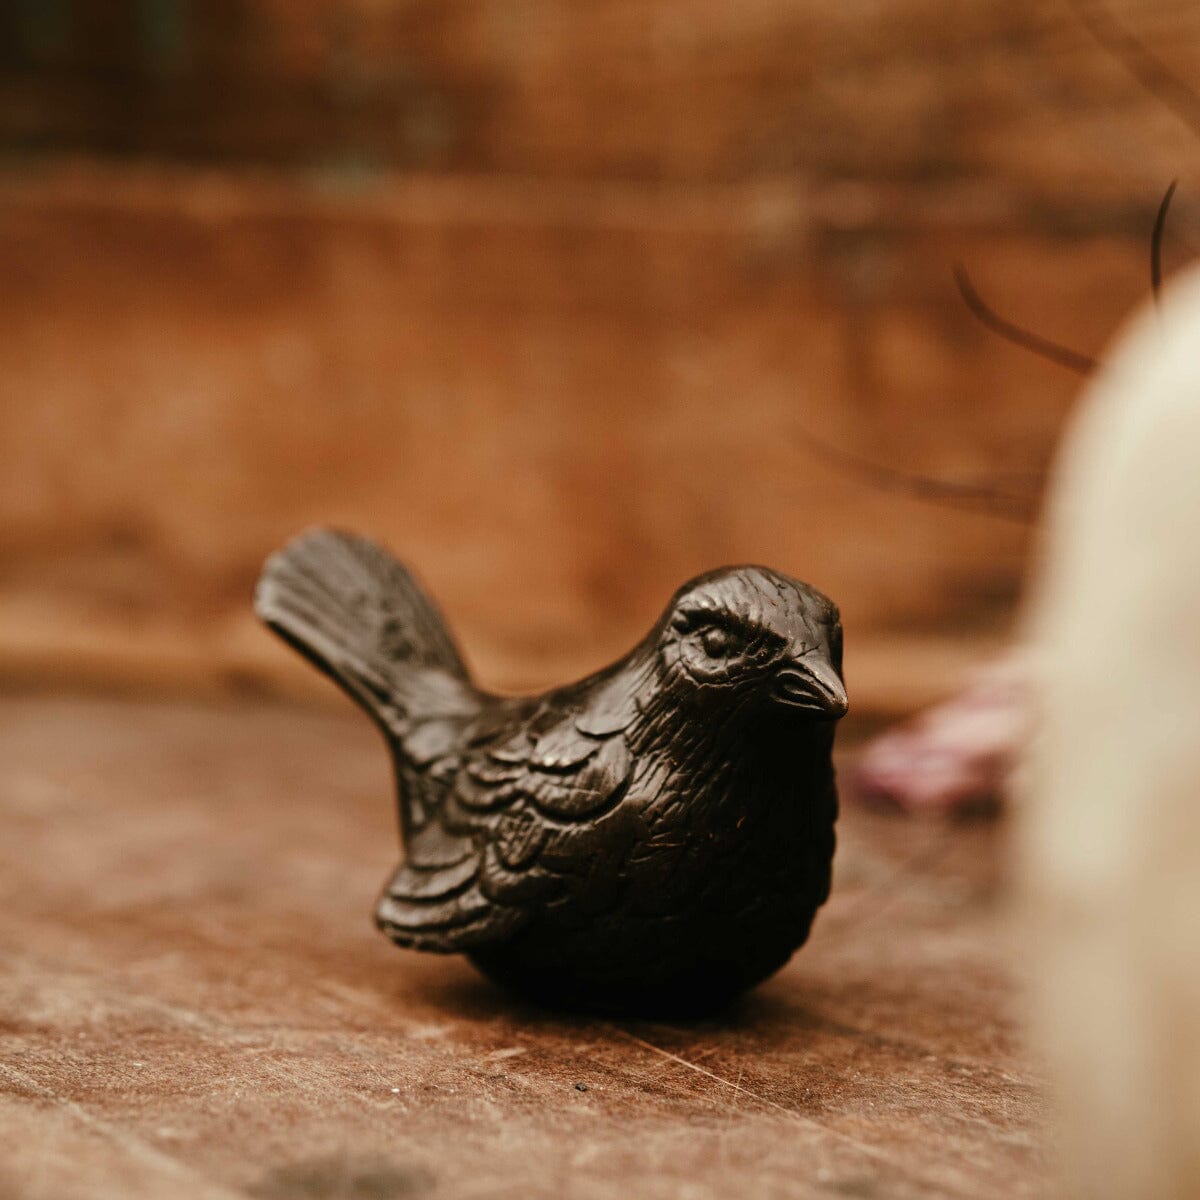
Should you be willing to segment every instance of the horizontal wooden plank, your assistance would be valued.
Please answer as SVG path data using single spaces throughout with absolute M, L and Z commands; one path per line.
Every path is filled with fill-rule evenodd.
M 850 671 L 862 679 L 861 703 L 895 703 L 904 690 L 880 667 L 907 638 L 913 704 L 954 681 L 918 665 L 931 638 L 994 641 L 1006 632 L 1028 542 L 1028 527 L 881 491 L 810 449 L 810 433 L 875 462 L 954 479 L 988 478 L 1033 494 L 1077 385 L 1073 377 L 994 338 L 967 314 L 950 281 L 950 263 L 964 259 L 993 303 L 1037 329 L 1094 352 L 1145 288 L 1145 239 L 1083 228 L 1073 237 L 999 231 L 992 211 L 929 188 L 896 209 L 886 188 L 790 194 L 777 186 L 553 188 L 531 181 L 397 180 L 334 196 L 301 181 L 246 175 L 110 171 L 92 167 L 22 176 L 0 184 L 0 438 L 12 449 L 0 480 L 0 674 L 89 678 L 295 686 L 304 671 L 255 627 L 248 601 L 263 556 L 299 529 L 318 521 L 358 528 L 388 542 L 427 579 L 486 681 L 500 687 L 542 686 L 597 667 L 638 639 L 681 580 L 721 562 L 763 560 L 823 586 L 845 609 Z M 929 663 L 963 662 L 963 654 L 932 652 Z
M 948 277 L 953 260 L 967 261 L 988 299 L 1029 326 L 1094 354 L 1146 288 L 1149 224 L 1166 179 L 1182 176 L 1167 243 L 1169 265 L 1195 252 L 1200 154 L 1184 98 L 1172 112 L 1096 41 L 1073 6 L 920 1 L 825 6 L 680 0 L 458 4 L 241 0 L 202 5 L 59 0 L 0 12 L 0 143 L 25 166 L 0 175 L 0 437 L 14 449 L 0 484 L 0 679 L 305 688 L 303 673 L 257 632 L 246 605 L 260 558 L 303 524 L 332 520 L 376 533 L 415 564 L 444 603 L 481 674 L 498 687 L 538 686 L 595 667 L 631 643 L 682 577 L 726 559 L 762 558 L 822 584 L 846 609 L 858 703 L 878 708 L 928 699 L 1007 632 L 1030 538 L 1023 528 L 882 493 L 810 451 L 809 433 L 876 463 L 1036 492 L 1075 381 L 995 340 L 968 317 Z M 1197 51 L 1197 11 L 1172 0 L 1113 0 L 1106 10 L 1187 83 Z
M 468 0 L 464 3 L 236 0 L 200 5 L 174 0 L 119 4 L 106 0 L 56 0 L 55 4 L 9 6 L 0 33 L 0 139 L 31 151 L 93 151 L 204 162 L 322 163 L 351 173 L 380 167 L 622 179 L 729 180 L 794 171 L 812 177 L 923 182 L 967 177 L 1025 191 L 1050 187 L 1061 197 L 1158 188 L 1197 160 L 1196 131 L 1153 98 L 1089 32 L 1073 6 L 964 0 L 949 7 L 938 0 L 823 5 L 767 0 L 731 5 L 705 0 L 536 0 Z M 1108 10 L 1185 82 L 1195 78 L 1200 55 L 1200 13 L 1177 0 L 1109 0 Z

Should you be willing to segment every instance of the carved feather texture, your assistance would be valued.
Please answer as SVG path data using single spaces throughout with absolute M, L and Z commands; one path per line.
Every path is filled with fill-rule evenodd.
M 840 689 L 840 628 L 836 610 L 821 593 L 764 568 L 729 568 L 687 584 L 646 640 L 608 670 L 540 697 L 513 700 L 487 695 L 473 686 L 440 616 L 401 565 L 367 539 L 319 530 L 292 543 L 268 562 L 256 599 L 262 619 L 361 703 L 382 727 L 394 758 L 406 855 L 377 904 L 379 928 L 400 945 L 439 952 L 468 952 L 489 973 L 526 991 L 592 1008 L 655 1006 L 686 995 L 711 1003 L 769 974 L 805 939 L 814 912 L 828 893 L 836 797 L 829 754 L 833 722 L 846 708 Z

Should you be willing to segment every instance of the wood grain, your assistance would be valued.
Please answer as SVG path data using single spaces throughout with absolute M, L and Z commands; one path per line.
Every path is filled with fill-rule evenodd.
M 689 1025 L 571 1020 L 515 1005 L 457 961 L 398 951 L 370 928 L 370 904 L 394 857 L 386 761 L 364 721 L 267 706 L 198 706 L 13 698 L 0 703 L 0 940 L 0 1195 L 34 1200 L 164 1196 L 305 1198 L 626 1197 L 1029 1197 L 1042 1194 L 1041 1090 L 1015 1035 L 1001 895 L 1002 843 L 996 826 L 930 827 L 850 811 L 843 820 L 835 892 L 811 942 L 785 971 L 727 1017 Z

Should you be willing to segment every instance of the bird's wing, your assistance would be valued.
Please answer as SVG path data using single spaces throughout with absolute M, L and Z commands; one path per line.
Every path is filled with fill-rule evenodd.
M 629 840 L 616 834 L 625 824 L 619 807 L 634 771 L 630 751 L 621 730 L 594 735 L 579 729 L 579 712 L 563 713 L 547 702 L 539 706 L 499 704 L 465 731 L 462 753 L 433 766 L 443 783 L 434 819 L 413 838 L 408 856 L 380 900 L 376 919 L 385 932 L 401 945 L 457 952 L 494 943 L 518 931 L 541 905 L 553 904 L 567 892 L 584 893 L 597 902 L 604 880 L 620 876 L 607 861 L 616 846 Z

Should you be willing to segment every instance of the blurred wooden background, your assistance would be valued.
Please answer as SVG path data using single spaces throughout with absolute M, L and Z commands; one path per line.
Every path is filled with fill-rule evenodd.
M 942 689 L 1008 631 L 1031 538 L 1030 527 L 880 492 L 811 452 L 804 431 L 882 464 L 958 480 L 985 477 L 1031 488 L 1044 470 L 1079 381 L 989 335 L 962 307 L 949 270 L 961 258 L 995 306 L 1041 332 L 1093 353 L 1147 288 L 1149 228 L 1166 183 L 1181 176 L 1167 259 L 1181 262 L 1199 238 L 1200 126 L 1156 99 L 1093 34 L 1111 16 L 1183 79 L 1200 79 L 1200 6 L 1175 0 L 1114 0 L 1110 8 L 1014 0 L 787 3 L 782 0 L 287 0 L 7 0 L 0 16 L 0 682 L 177 689 L 317 688 L 253 623 L 248 600 L 262 556 L 310 522 L 340 523 L 380 536 L 411 562 L 443 603 L 480 675 L 494 687 L 531 687 L 592 669 L 638 638 L 683 577 L 727 560 L 762 560 L 816 582 L 843 604 L 852 690 L 861 710 L 900 711 Z

